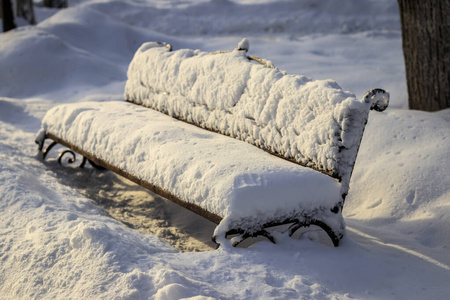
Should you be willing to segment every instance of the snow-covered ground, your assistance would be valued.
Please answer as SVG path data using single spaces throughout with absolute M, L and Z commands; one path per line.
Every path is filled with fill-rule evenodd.
M 312 1 L 228 0 L 195 1 L 191 0 L 93 1 L 69 0 L 69 9 L 59 11 L 47 9 L 36 3 L 37 27 L 21 27 L 0 37 L 0 299 L 178 299 L 183 298 L 208 299 L 446 299 L 450 293 L 450 141 L 450 109 L 434 113 L 407 110 L 407 98 L 397 3 L 393 0 Z M 46 111 L 59 103 L 122 100 L 128 65 L 138 47 L 146 41 L 163 41 L 172 44 L 175 49 L 190 48 L 212 51 L 234 49 L 243 36 L 250 39 L 250 54 L 269 59 L 279 68 L 316 79 L 335 79 L 344 89 L 354 92 L 359 99 L 369 88 L 380 87 L 391 91 L 391 106 L 384 113 L 372 113 L 363 140 L 344 209 L 348 235 L 340 248 L 333 248 L 316 241 L 314 232 L 296 240 L 279 234 L 280 243 L 276 245 L 263 241 L 245 249 L 226 248 L 212 251 L 208 238 L 215 228 L 212 224 L 110 173 L 101 173 L 91 168 L 82 170 L 60 167 L 53 158 L 45 162 L 38 160 L 34 136 Z M 196 253 L 190 250 L 211 250 Z

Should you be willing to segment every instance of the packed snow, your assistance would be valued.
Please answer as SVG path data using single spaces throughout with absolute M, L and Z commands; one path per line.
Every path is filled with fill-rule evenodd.
M 0 287 L 0 299 L 209 299 L 446 299 L 450 293 L 450 172 L 450 109 L 432 113 L 407 110 L 407 96 L 397 4 L 395 0 L 309 1 L 238 0 L 190 1 L 83 1 L 69 1 L 70 8 L 60 11 L 43 8 L 41 2 L 36 2 L 37 27 L 23 26 L 11 32 L 0 34 Z M 268 59 L 289 74 L 303 74 L 315 80 L 334 79 L 344 90 L 353 91 L 359 100 L 369 88 L 379 87 L 391 91 L 391 105 L 385 112 L 370 114 L 353 174 L 343 213 L 347 226 L 347 235 L 339 248 L 323 245 L 319 230 L 294 239 L 280 233 L 276 245 L 261 240 L 248 248 L 223 248 L 213 250 L 209 241 L 214 225 L 108 172 L 59 166 L 53 156 L 44 162 L 38 159 L 34 137 L 46 112 L 57 104 L 87 101 L 122 101 L 128 65 L 139 46 L 148 41 L 165 41 L 176 49 L 187 48 L 210 52 L 234 49 L 244 36 L 252 42 L 248 54 Z

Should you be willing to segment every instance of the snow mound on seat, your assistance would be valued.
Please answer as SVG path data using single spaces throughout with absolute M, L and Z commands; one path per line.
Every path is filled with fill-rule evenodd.
M 303 218 L 306 213 L 311 217 L 322 215 L 323 211 L 328 212 L 340 201 L 340 184 L 330 177 L 314 170 L 297 165 L 269 154 L 249 144 L 181 122 L 156 111 L 125 102 L 82 103 L 59 105 L 48 111 L 42 123 L 43 129 L 123 170 L 157 186 L 183 200 L 196 205 L 227 220 L 222 227 L 236 226 L 250 230 L 266 222 L 282 221 L 288 218 Z

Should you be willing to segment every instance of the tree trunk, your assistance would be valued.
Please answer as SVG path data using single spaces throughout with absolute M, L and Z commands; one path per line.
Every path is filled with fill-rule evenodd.
M 30 25 L 32 25 L 36 24 L 35 19 L 33 5 L 33 1 L 31 0 L 16 0 L 16 11 L 17 17 L 21 17 L 28 21 Z
M 398 0 L 400 12 L 404 55 L 409 99 L 409 108 L 414 109 L 430 111 L 435 111 L 450 107 L 450 0 Z
M 1 0 L 2 12 L 3 32 L 5 32 L 13 29 L 17 27 L 16 26 L 14 20 L 14 16 L 13 14 L 11 0 Z
M 68 6 L 68 0 L 44 0 L 44 6 L 51 8 L 67 8 Z

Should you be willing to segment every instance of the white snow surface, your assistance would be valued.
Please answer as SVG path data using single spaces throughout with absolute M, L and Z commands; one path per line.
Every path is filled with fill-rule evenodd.
M 48 10 L 36 4 L 38 25 L 0 34 L 0 299 L 353 299 L 446 299 L 450 293 L 450 172 L 450 109 L 432 113 L 407 110 L 407 94 L 396 0 L 312 1 L 278 1 L 262 0 L 220 1 L 69 1 L 69 10 Z M 59 166 L 52 156 L 46 163 L 37 159 L 34 138 L 45 112 L 58 104 L 86 101 L 122 101 L 128 65 L 139 46 L 146 41 L 166 41 L 176 49 L 189 48 L 204 51 L 232 50 L 244 36 L 252 42 L 249 54 L 270 59 L 275 65 L 291 74 L 304 74 L 315 80 L 333 78 L 346 90 L 354 91 L 359 99 L 369 88 L 378 87 L 391 91 L 391 107 L 383 113 L 370 113 L 344 209 L 348 235 L 339 248 L 328 247 L 315 240 L 315 232 L 296 240 L 280 234 L 277 246 L 263 240 L 245 249 L 226 248 L 203 252 L 179 252 L 162 239 L 130 228 L 109 216 L 95 195 L 115 197 L 122 191 L 108 185 L 114 176 L 97 172 L 90 168 L 79 170 Z M 158 199 L 151 195 L 139 196 L 134 189 L 130 193 L 152 204 Z M 193 216 L 178 222 L 181 231 Z M 169 209 L 163 213 L 168 216 L 174 212 Z
M 240 141 L 190 125 L 148 108 L 125 102 L 84 102 L 57 106 L 47 112 L 42 123 L 44 132 L 51 133 L 123 170 L 157 186 L 183 200 L 197 205 L 225 219 L 216 231 L 224 233 L 232 228 L 242 228 L 257 231 L 259 224 L 296 217 L 302 219 L 304 214 L 319 218 L 324 210 L 328 212 L 341 201 L 340 184 L 329 176 L 274 156 L 247 143 Z M 322 211 L 316 216 L 317 211 L 320 207 Z M 333 215 L 340 220 L 340 215 Z M 227 228 L 231 224 L 236 227 Z
M 128 70 L 128 79 L 125 89 L 125 99 L 152 108 L 201 127 L 209 129 L 247 142 L 264 149 L 343 180 L 343 193 L 347 194 L 347 187 L 366 122 L 370 104 L 358 101 L 353 94 L 344 91 L 332 80 L 312 80 L 302 75 L 287 75 L 275 68 L 270 68 L 248 59 L 245 52 L 236 50 L 228 53 L 210 53 L 187 49 L 172 51 L 155 43 L 145 43 L 137 51 Z

